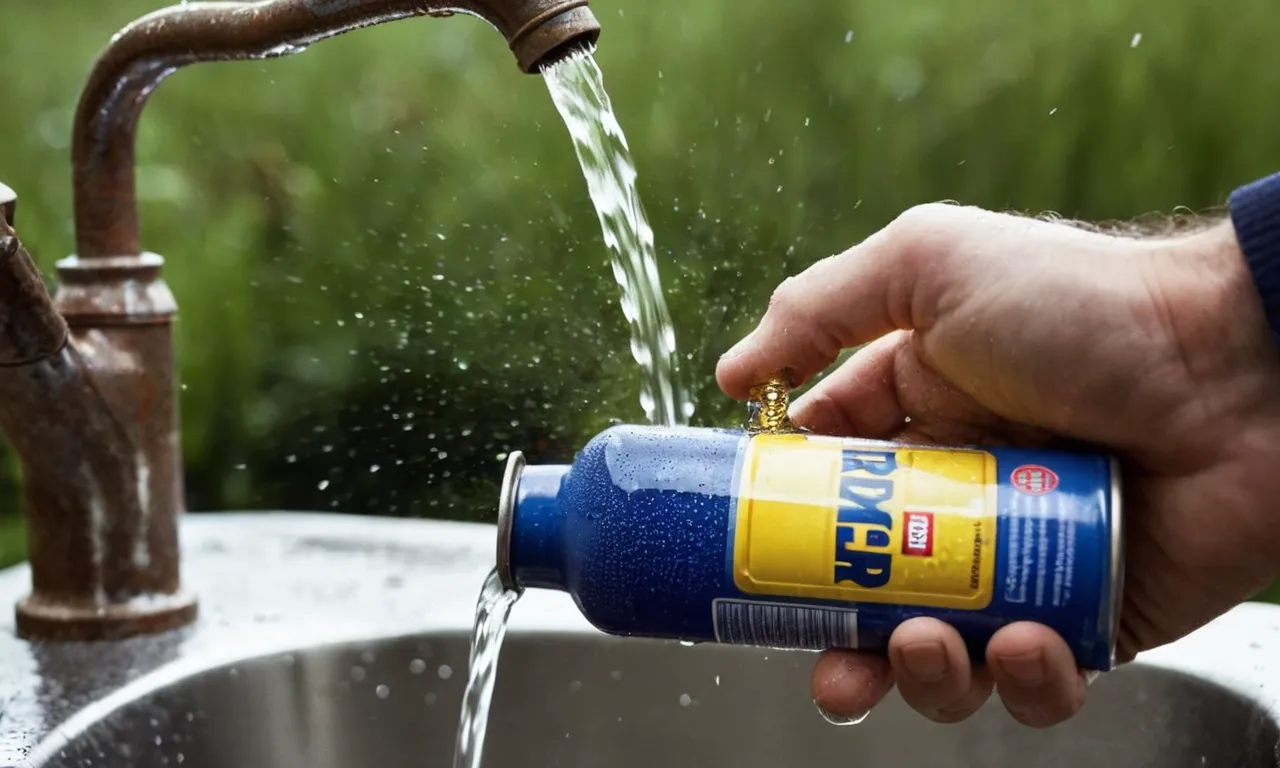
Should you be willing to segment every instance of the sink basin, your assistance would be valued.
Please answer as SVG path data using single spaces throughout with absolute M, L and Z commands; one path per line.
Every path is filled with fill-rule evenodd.
M 205 601 L 201 623 L 186 631 L 109 646 L 49 646 L 25 649 L 44 694 L 31 700 L 44 731 L 15 764 L 37 767 L 349 768 L 446 767 L 451 764 L 458 709 L 466 677 L 469 625 L 480 583 L 492 562 L 492 526 L 299 515 L 244 515 L 192 520 L 184 532 L 189 581 Z M 485 768 L 705 766 L 1005 767 L 1022 765 L 1280 768 L 1280 607 L 1248 603 L 1193 635 L 1096 681 L 1083 714 L 1064 726 L 1038 731 L 1017 725 L 994 698 L 972 721 L 952 726 L 933 725 L 892 697 L 859 726 L 833 727 L 819 717 L 807 695 L 812 653 L 707 645 L 696 646 L 604 636 L 585 624 L 565 595 L 529 593 L 516 607 L 501 661 L 485 756 Z M 82 678 L 124 665 L 123 679 L 87 694 Z M 52 718 L 48 711 L 67 697 L 79 700 Z

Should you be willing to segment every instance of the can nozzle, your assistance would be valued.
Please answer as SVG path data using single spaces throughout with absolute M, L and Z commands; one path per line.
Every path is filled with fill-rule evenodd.
M 752 387 L 749 392 L 747 432 L 751 434 L 799 432 L 788 416 L 789 398 L 789 386 L 788 379 L 781 371 L 773 375 L 765 382 Z

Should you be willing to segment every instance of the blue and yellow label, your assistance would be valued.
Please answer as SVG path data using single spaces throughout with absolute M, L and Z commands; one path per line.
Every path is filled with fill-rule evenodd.
M 744 594 L 981 610 L 993 600 L 997 519 L 996 457 L 985 451 L 901 446 L 875 441 L 796 434 L 763 434 L 752 437 L 745 451 L 735 513 L 731 566 L 735 584 Z

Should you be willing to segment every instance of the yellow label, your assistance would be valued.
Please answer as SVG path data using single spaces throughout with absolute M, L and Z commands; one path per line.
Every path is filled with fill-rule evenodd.
M 991 602 L 994 580 L 997 490 L 995 457 L 985 451 L 905 447 L 882 442 L 796 434 L 752 436 L 744 460 L 734 531 L 733 572 L 737 588 L 748 594 L 981 610 Z

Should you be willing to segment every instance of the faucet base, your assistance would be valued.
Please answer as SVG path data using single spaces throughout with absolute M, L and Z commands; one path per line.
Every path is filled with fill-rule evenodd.
M 16 634 L 23 639 L 36 642 L 50 641 L 59 642 L 117 640 L 139 635 L 159 633 L 192 623 L 198 617 L 197 601 L 191 593 L 181 592 L 173 595 L 155 595 L 138 598 L 128 603 L 99 606 L 90 605 L 71 607 L 42 600 L 34 594 L 18 602 L 16 609 Z

